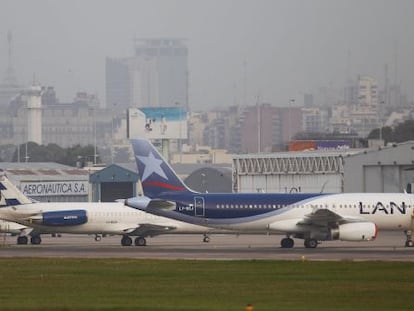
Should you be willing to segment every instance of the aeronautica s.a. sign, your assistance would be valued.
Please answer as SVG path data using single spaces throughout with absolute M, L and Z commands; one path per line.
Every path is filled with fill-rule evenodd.
M 24 182 L 22 181 L 20 185 L 21 191 L 27 196 L 33 197 L 38 196 L 49 196 L 72 195 L 87 195 L 89 185 L 88 181 L 70 181 L 48 182 Z

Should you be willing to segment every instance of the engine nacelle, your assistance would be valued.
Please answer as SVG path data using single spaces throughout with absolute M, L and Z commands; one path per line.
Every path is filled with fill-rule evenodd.
M 40 217 L 33 216 L 30 220 L 34 223 L 41 225 L 50 226 L 73 226 L 80 225 L 86 223 L 88 219 L 86 210 L 69 210 L 65 211 L 57 211 L 43 212 Z
M 331 236 L 333 240 L 352 241 L 367 241 L 374 240 L 376 237 L 378 232 L 377 227 L 374 223 L 368 222 L 360 222 L 358 223 L 351 223 L 339 225 L 338 228 L 331 229 Z

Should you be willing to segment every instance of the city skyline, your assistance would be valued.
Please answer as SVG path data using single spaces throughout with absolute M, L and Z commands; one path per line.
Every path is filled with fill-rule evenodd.
M 234 104 L 251 104 L 258 99 L 279 106 L 288 105 L 290 98 L 295 98 L 297 104 L 302 105 L 303 93 L 313 93 L 319 88 L 325 86 L 340 89 L 344 88 L 348 79 L 361 74 L 375 77 L 382 88 L 385 81 L 384 66 L 388 64 L 388 78 L 391 83 L 401 84 L 402 92 L 407 94 L 410 101 L 414 99 L 414 64 L 411 60 L 414 50 L 413 36 L 414 22 L 411 17 L 414 6 L 413 1 L 359 1 L 355 0 L 343 1 L 316 0 L 310 1 L 192 1 L 188 0 L 166 1 L 82 1 L 12 1 L 4 0 L 0 13 L 0 79 L 3 80 L 7 67 L 7 34 L 10 30 L 13 35 L 13 65 L 19 84 L 29 87 L 35 75 L 40 84 L 54 86 L 61 102 L 72 101 L 78 91 L 96 94 L 101 101 L 105 101 L 105 57 L 127 57 L 133 55 L 133 38 L 182 38 L 186 40 L 189 53 L 189 103 L 192 110 L 207 109 Z

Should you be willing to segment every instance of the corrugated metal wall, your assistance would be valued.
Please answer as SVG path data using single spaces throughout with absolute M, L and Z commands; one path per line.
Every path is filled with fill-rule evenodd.
M 249 175 L 239 176 L 239 192 L 256 192 L 277 193 L 312 192 L 312 193 L 316 192 L 333 193 L 342 192 L 342 178 L 341 174 L 297 174 L 293 175 L 289 174 L 283 175 Z

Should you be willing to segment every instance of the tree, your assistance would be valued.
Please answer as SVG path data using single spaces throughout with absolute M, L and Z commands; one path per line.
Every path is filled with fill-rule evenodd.
M 29 143 L 20 145 L 20 162 L 24 162 L 27 160 L 29 162 L 54 162 L 66 165 L 75 166 L 77 161 L 80 159 L 83 159 L 83 161 L 93 161 L 94 155 L 94 146 L 91 145 L 85 146 L 76 145 L 72 147 L 66 148 L 62 148 L 56 144 L 40 145 L 33 142 L 27 142 Z M 13 156 L 13 161 L 17 161 L 18 155 L 18 151 L 16 150 Z M 27 149 L 27 157 L 29 158 L 26 159 L 26 147 Z M 97 153 L 97 160 L 99 160 L 99 156 Z
M 385 143 L 394 142 L 399 143 L 407 141 L 414 140 L 414 120 L 408 120 L 400 124 L 399 124 L 393 129 L 390 127 L 382 127 L 382 131 L 381 135 Z M 368 139 L 372 139 L 379 138 L 380 134 L 379 128 L 372 130 L 368 136 Z

